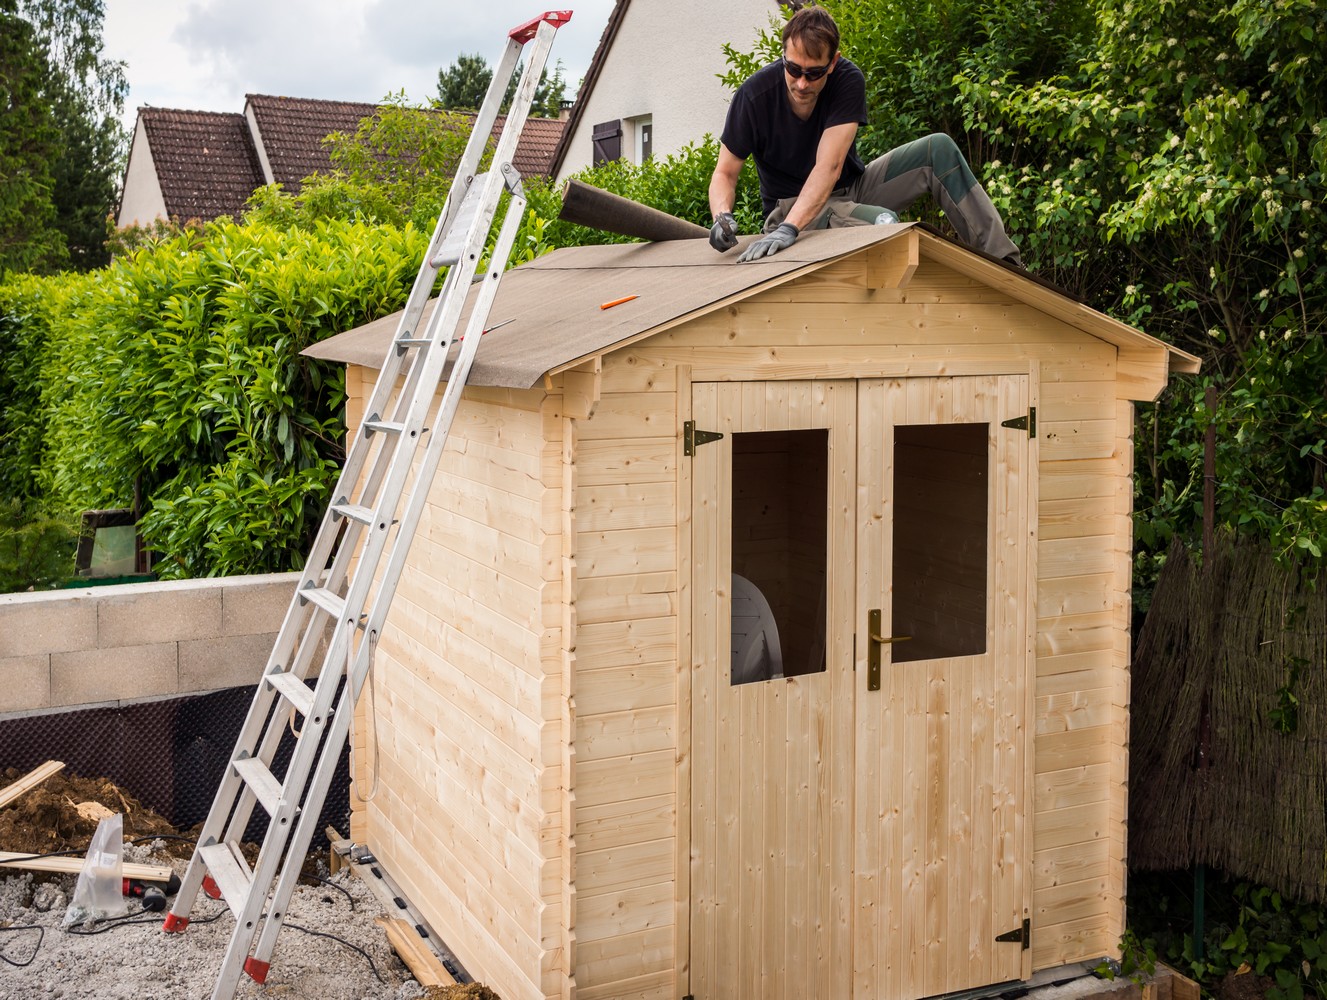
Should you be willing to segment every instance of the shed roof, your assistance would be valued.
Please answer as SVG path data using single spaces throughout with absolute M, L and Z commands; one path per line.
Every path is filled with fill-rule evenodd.
M 565 248 L 518 267 L 504 275 L 490 314 L 490 329 L 476 357 L 468 382 L 481 386 L 531 388 L 550 375 L 669 328 L 873 246 L 895 239 L 916 240 L 921 258 L 936 260 L 982 282 L 990 284 L 1086 333 L 1123 348 L 1151 350 L 1165 357 L 1169 372 L 1197 372 L 1199 359 L 1088 307 L 1022 272 L 947 240 L 916 223 L 809 232 L 786 251 L 759 261 L 738 265 L 736 252 L 717 256 L 704 240 Z M 303 352 L 311 357 L 380 368 L 403 313 L 397 312 L 309 347 Z M 636 298 L 608 310 L 600 306 L 627 296 Z
M 263 177 L 244 116 L 239 113 L 220 113 L 144 107 L 139 111 L 168 218 L 211 220 L 222 215 L 238 216 L 255 189 L 263 184 Z

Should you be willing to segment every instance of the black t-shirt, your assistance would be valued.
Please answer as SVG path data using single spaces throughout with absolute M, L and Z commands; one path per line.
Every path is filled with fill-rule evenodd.
M 819 139 L 828 128 L 845 123 L 866 124 L 865 82 L 863 73 L 852 62 L 840 57 L 820 94 L 808 120 L 802 121 L 793 111 L 788 99 L 782 58 L 760 69 L 740 86 L 730 106 L 721 138 L 724 146 L 741 159 L 754 155 L 765 214 L 769 213 L 779 199 L 797 196 L 815 165 Z M 834 189 L 853 183 L 865 170 L 854 141 Z

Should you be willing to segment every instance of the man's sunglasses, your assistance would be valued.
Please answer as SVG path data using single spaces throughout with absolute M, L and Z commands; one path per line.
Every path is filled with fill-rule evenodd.
M 830 71 L 830 64 L 818 66 L 803 67 L 784 58 L 784 64 L 786 72 L 795 79 L 804 77 L 810 82 L 814 82 L 825 76 Z

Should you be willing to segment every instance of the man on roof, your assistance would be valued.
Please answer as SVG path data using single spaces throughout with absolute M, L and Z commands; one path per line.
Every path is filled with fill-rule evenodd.
M 839 30 L 829 13 L 819 7 L 804 7 L 787 22 L 782 33 L 783 57 L 757 71 L 737 90 L 726 117 L 717 164 L 708 191 L 714 221 L 710 244 L 722 253 L 737 245 L 738 233 L 732 213 L 739 173 L 746 158 L 754 155 L 765 217 L 763 236 L 746 247 L 738 261 L 757 260 L 790 247 L 802 230 L 897 221 L 897 214 L 929 191 L 965 243 L 1021 267 L 1019 248 L 1008 238 L 1001 218 L 951 137 L 936 133 L 895 148 L 865 166 L 854 145 L 857 128 L 866 122 L 865 78 L 859 68 L 839 54 Z

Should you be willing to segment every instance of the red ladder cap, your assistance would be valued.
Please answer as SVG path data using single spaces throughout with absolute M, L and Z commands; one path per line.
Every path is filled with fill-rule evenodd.
M 170 933 L 183 933 L 189 922 L 189 918 L 180 916 L 173 913 L 168 913 L 163 924 L 163 932 Z
M 512 29 L 509 33 L 509 37 L 522 44 L 534 38 L 539 25 L 546 22 L 552 25 L 555 29 L 560 27 L 571 19 L 573 11 L 569 10 L 549 11 Z
M 264 983 L 270 967 L 270 963 L 265 961 L 260 961 L 251 956 L 246 959 L 244 966 L 244 971 L 254 980 L 260 984 Z
M 202 887 L 204 891 L 210 898 L 218 900 L 222 898 L 221 890 L 211 875 L 205 875 L 203 880 Z

